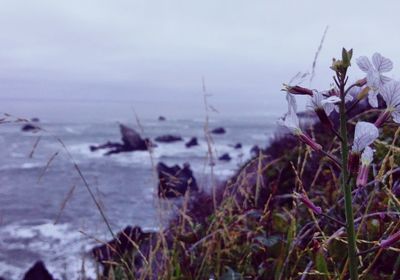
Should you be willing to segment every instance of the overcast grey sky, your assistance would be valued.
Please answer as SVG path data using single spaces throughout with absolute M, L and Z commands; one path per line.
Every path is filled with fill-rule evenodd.
M 141 100 L 166 99 L 176 98 L 183 100 L 198 97 L 201 90 L 201 77 L 205 76 L 208 89 L 218 99 L 230 102 L 237 100 L 269 98 L 278 94 L 282 83 L 289 80 L 297 71 L 309 70 L 324 29 L 329 24 L 329 29 L 317 66 L 313 87 L 329 87 L 331 74 L 328 69 L 332 57 L 339 55 L 342 46 L 354 48 L 355 56 L 368 55 L 378 51 L 393 60 L 395 66 L 394 77 L 400 64 L 399 1 L 326 1 L 206 0 L 199 1 L 181 0 L 131 0 L 127 1 L 75 0 L 64 1 L 44 0 L 29 1 L 15 0 L 0 0 L 0 98 L 95 98 Z

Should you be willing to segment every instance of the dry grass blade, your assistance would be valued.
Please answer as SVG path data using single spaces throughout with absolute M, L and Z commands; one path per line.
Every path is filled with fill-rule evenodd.
M 312 70 L 310 78 L 310 83 L 311 83 L 315 75 L 315 71 L 316 65 L 318 58 L 319 55 L 322 49 L 325 38 L 328 30 L 329 26 L 326 26 L 318 48 L 316 53 L 315 54 L 314 59 L 312 65 Z
M 62 213 L 65 208 L 68 201 L 69 201 L 73 194 L 76 187 L 76 185 L 73 185 L 67 194 L 67 195 L 64 200 L 63 200 L 61 205 L 60 210 L 54 222 L 54 224 L 57 224 L 60 218 Z
M 41 139 L 41 136 L 37 137 L 37 138 L 35 142 L 29 155 L 29 158 L 33 158 L 34 152 L 35 152 L 38 145 Z
M 56 137 L 57 141 L 61 144 L 71 161 L 80 178 L 81 178 L 84 184 L 84 185 L 100 213 L 112 237 L 118 241 L 119 243 L 119 239 L 116 236 L 112 230 L 111 226 L 101 206 L 97 200 L 90 186 L 79 167 L 70 153 L 65 144 L 62 140 Z
M 59 153 L 59 151 L 56 152 L 51 156 L 47 162 L 45 167 L 42 171 L 38 179 L 37 183 L 39 184 L 43 176 L 44 176 L 50 165 Z

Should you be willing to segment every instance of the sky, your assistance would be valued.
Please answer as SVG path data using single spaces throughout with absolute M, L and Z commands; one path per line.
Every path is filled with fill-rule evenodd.
M 309 71 L 325 28 L 329 26 L 324 43 L 317 62 L 316 74 L 311 84 L 307 80 L 304 85 L 314 88 L 328 88 L 331 82 L 332 73 L 329 69 L 332 58 L 340 55 L 342 47 L 354 48 L 354 56 L 366 55 L 370 56 L 377 51 L 393 60 L 395 67 L 391 77 L 396 77 L 400 60 L 399 12 L 400 1 L 314 1 L 204 0 L 200 1 L 178 0 L 115 0 L 111 1 L 93 0 L 73 0 L 65 1 L 43 0 L 30 1 L 14 0 L 0 0 L 0 100 L 105 100 L 154 103 L 161 107 L 164 102 L 171 103 L 198 104 L 202 102 L 202 78 L 204 77 L 207 90 L 212 95 L 213 101 L 221 107 L 245 104 L 268 107 L 283 103 L 282 83 L 287 82 L 299 71 Z M 363 75 L 355 64 L 350 73 L 356 79 Z

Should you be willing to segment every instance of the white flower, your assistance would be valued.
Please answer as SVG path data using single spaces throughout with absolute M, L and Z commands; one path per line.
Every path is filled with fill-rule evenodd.
M 341 99 L 337 96 L 333 96 L 325 97 L 324 93 L 315 90 L 312 97 L 310 97 L 309 102 L 307 105 L 308 108 L 314 111 L 318 110 L 319 109 L 323 109 L 326 113 L 328 115 L 332 114 L 331 113 L 334 109 L 336 103 L 340 102 Z M 329 92 L 325 93 L 328 94 L 328 93 Z
M 297 106 L 295 97 L 291 94 L 289 92 L 286 96 L 286 97 L 288 104 L 288 112 L 282 119 L 278 120 L 278 124 L 288 129 L 292 134 L 297 135 L 301 134 L 302 132 L 300 126 L 299 120 L 297 116 Z
M 373 157 L 374 151 L 371 147 L 367 146 L 364 150 L 361 156 L 361 164 L 364 166 L 369 166 L 373 160 Z
M 357 187 L 361 188 L 362 187 L 366 186 L 368 179 L 369 167 L 371 163 L 373 160 L 373 155 L 374 151 L 368 146 L 367 146 L 361 156 L 361 165 L 358 171 L 356 182 Z
M 313 140 L 301 130 L 299 120 L 297 116 L 297 108 L 296 101 L 295 97 L 291 94 L 287 93 L 286 98 L 288 102 L 288 113 L 281 119 L 277 121 L 279 125 L 284 127 L 289 130 L 292 134 L 298 137 L 300 141 L 311 147 L 314 151 L 320 151 L 323 147 L 317 143 Z
M 355 130 L 354 140 L 352 148 L 352 151 L 356 153 L 361 153 L 364 149 L 365 148 L 371 144 L 378 138 L 379 134 L 378 128 L 373 124 L 371 123 L 359 121 L 356 125 Z
M 368 97 L 369 102 L 372 107 L 378 107 L 377 95 L 380 91 L 383 85 L 391 80 L 389 77 L 382 75 L 384 73 L 391 71 L 393 67 L 393 64 L 391 60 L 382 56 L 382 55 L 378 53 L 374 53 L 372 57 L 372 65 L 369 59 L 365 56 L 359 57 L 356 61 L 360 69 L 367 74 L 367 85 L 370 89 Z
M 396 123 L 400 123 L 400 82 L 398 81 L 392 81 L 389 83 L 385 84 L 381 90 L 381 94 L 387 106 L 387 107 L 386 111 L 392 115 L 393 119 Z

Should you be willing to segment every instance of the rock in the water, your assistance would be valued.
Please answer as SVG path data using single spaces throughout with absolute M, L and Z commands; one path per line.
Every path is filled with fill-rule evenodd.
M 36 117 L 35 117 L 30 120 L 33 122 L 40 122 L 40 119 Z
M 215 134 L 225 134 L 226 132 L 226 131 L 223 127 L 219 127 L 214 129 L 210 132 L 212 133 Z
M 181 168 L 177 165 L 170 167 L 161 162 L 157 166 L 158 178 L 159 176 L 158 193 L 159 197 L 164 197 L 168 198 L 177 197 L 185 194 L 187 190 L 193 191 L 197 191 L 198 189 L 197 183 L 189 164 L 187 163 L 184 164 L 183 168 Z
M 33 124 L 29 123 L 27 124 L 26 124 L 22 127 L 22 131 L 27 132 L 35 132 L 39 130 L 40 128 L 37 126 Z
M 123 146 L 128 150 L 147 150 L 147 146 L 146 141 L 142 139 L 140 135 L 133 129 L 122 124 L 120 124 L 120 130 L 122 137 Z
M 260 149 L 258 145 L 255 145 L 251 148 L 250 153 L 252 157 L 254 157 L 258 156 L 261 150 Z
M 162 136 L 156 137 L 155 140 L 157 142 L 170 143 L 184 140 L 179 136 L 173 135 L 164 135 Z
M 140 247 L 140 251 L 144 254 L 148 256 L 150 248 L 145 248 L 144 243 L 148 247 L 151 241 L 155 234 L 151 232 L 143 232 L 141 228 L 137 226 L 134 227 L 128 226 L 121 232 L 117 234 L 116 238 L 110 241 L 103 245 L 98 246 L 92 249 L 92 253 L 96 261 L 102 264 L 104 269 L 103 276 L 108 276 L 109 270 L 112 265 L 113 261 L 115 261 L 136 249 L 138 249 L 136 246 Z M 135 265 L 140 266 L 142 261 L 143 261 L 142 256 L 139 255 L 134 259 Z
M 163 116 L 159 116 L 158 120 L 161 121 L 166 121 L 166 118 Z
M 149 139 L 142 139 L 140 135 L 133 129 L 122 124 L 120 124 L 120 130 L 122 137 L 122 143 L 108 141 L 107 143 L 101 145 L 95 146 L 94 145 L 90 146 L 90 151 L 95 151 L 101 149 L 110 149 L 105 155 L 109 155 L 124 152 L 141 151 L 146 150 L 150 147 L 154 147 L 154 146 Z
M 196 137 L 192 137 L 185 145 L 187 148 L 191 148 L 190 147 L 199 145 Z
M 26 273 L 23 279 L 24 280 L 53 280 L 53 278 L 51 274 L 49 273 L 44 264 L 42 261 L 37 261 Z
M 241 149 L 242 148 L 242 144 L 238 142 L 238 144 L 237 142 L 234 146 L 234 149 Z
M 230 155 L 228 153 L 224 153 L 223 155 L 218 158 L 219 160 L 224 161 L 230 161 L 232 159 Z

